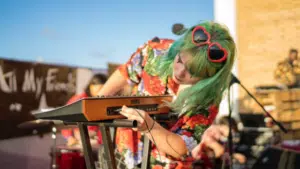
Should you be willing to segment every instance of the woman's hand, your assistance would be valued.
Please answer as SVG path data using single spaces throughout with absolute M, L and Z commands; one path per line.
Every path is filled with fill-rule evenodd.
M 78 141 L 75 137 L 71 136 L 67 139 L 67 146 L 70 147 L 74 146 L 74 145 L 78 144 Z
M 235 160 L 236 160 L 241 164 L 245 164 L 247 160 L 247 159 L 243 154 L 239 153 L 233 153 L 233 156 Z
M 201 157 L 201 153 L 207 152 L 208 151 L 212 151 L 214 152 L 214 156 L 218 158 L 219 157 L 224 154 L 224 147 L 219 141 L 223 138 L 228 136 L 228 128 L 218 125 L 212 125 L 203 133 L 201 141 L 192 151 L 192 156 L 196 159 L 202 158 Z
M 149 114 L 142 110 L 137 109 L 129 108 L 125 106 L 123 106 L 121 112 L 120 110 L 120 114 L 121 114 L 126 117 L 130 120 L 136 120 L 138 123 L 138 128 L 133 130 L 138 130 L 143 132 L 146 131 L 151 130 L 155 122 L 149 115 Z

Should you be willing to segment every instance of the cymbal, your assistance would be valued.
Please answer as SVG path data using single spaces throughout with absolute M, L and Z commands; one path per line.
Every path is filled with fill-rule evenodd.
M 75 128 L 78 126 L 74 125 L 67 125 L 63 123 L 65 122 L 58 120 L 48 120 L 36 119 L 38 120 L 27 121 L 22 123 L 18 125 L 18 128 L 27 129 L 38 129 L 36 128 L 51 126 L 56 128 L 57 130 L 69 128 Z
M 48 120 L 36 119 L 38 120 L 27 121 L 22 123 L 17 126 L 20 128 L 36 128 L 48 126 L 52 126 L 61 127 L 66 125 L 61 121 L 59 120 Z
M 27 121 L 19 124 L 18 127 L 18 128 L 27 129 L 34 129 L 44 127 L 49 126 L 53 124 L 51 121 L 45 121 L 37 120 L 33 120 L 31 121 Z

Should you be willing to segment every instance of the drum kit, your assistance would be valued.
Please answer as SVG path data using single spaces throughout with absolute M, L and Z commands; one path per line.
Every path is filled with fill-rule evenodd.
M 86 166 L 82 148 L 80 147 L 82 146 L 72 146 L 72 147 L 64 145 L 57 145 L 57 132 L 63 129 L 69 128 L 68 129 L 72 128 L 72 126 L 68 126 L 63 124 L 63 122 L 54 120 L 48 121 L 50 120 L 32 120 L 34 121 L 29 121 L 19 124 L 18 127 L 24 129 L 31 129 L 34 131 L 42 127 L 46 127 L 48 126 L 52 128 L 51 131 L 52 146 L 51 146 L 50 150 L 51 164 L 50 168 L 53 169 L 86 169 Z

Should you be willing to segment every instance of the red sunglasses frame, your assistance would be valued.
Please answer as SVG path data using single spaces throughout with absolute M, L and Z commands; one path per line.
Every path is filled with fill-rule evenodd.
M 199 46 L 208 45 L 208 53 L 207 51 L 209 61 L 216 63 L 220 63 L 223 62 L 227 59 L 228 53 L 225 48 L 224 48 L 217 42 L 211 42 L 211 37 L 209 33 L 208 33 L 204 27 L 200 26 L 197 26 L 193 29 L 192 34 L 192 41 L 195 46 Z M 209 49 L 214 45 L 218 46 L 218 48 L 224 52 L 224 56 L 220 59 L 216 60 L 212 59 L 211 60 L 210 51 Z M 197 30 L 202 30 L 206 35 L 208 37 L 207 41 L 198 43 L 196 42 L 195 41 L 194 37 L 195 37 L 194 35 L 196 31 L 199 31 Z

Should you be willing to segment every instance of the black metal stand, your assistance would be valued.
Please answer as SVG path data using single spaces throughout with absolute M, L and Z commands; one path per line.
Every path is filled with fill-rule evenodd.
M 144 136 L 143 150 L 143 154 L 142 163 L 141 169 L 146 169 L 150 168 L 149 165 L 151 153 L 151 143 L 148 137 L 146 136 Z
M 228 115 L 229 121 L 229 130 L 228 141 L 228 145 L 230 157 L 230 169 L 232 168 L 232 156 L 233 152 L 232 133 L 231 128 L 232 130 L 232 122 L 231 118 L 232 112 L 230 104 L 230 90 L 231 86 L 235 83 L 239 84 L 247 93 L 263 110 L 267 115 L 267 116 L 271 118 L 274 123 L 284 132 L 287 133 L 287 131 L 283 126 L 282 124 L 275 120 L 269 112 L 265 110 L 265 109 L 261 103 L 252 95 L 240 81 L 235 75 L 231 74 L 232 78 L 231 82 L 230 83 L 228 91 L 228 97 L 229 113 L 229 117 Z
M 284 128 L 282 124 L 274 119 L 270 113 L 266 110 L 265 109 L 261 103 L 250 93 L 247 89 L 240 81 L 237 77 L 232 74 L 232 80 L 230 84 L 230 87 L 235 83 L 239 84 L 247 93 L 262 109 L 267 116 L 271 118 L 274 123 L 285 133 L 287 133 L 287 129 Z
M 136 128 L 137 126 L 137 121 L 133 121 L 124 119 L 119 119 L 121 120 L 117 120 L 98 122 L 63 122 L 67 125 L 78 125 L 80 132 L 86 164 L 87 169 L 96 169 L 95 167 L 95 163 L 92 152 L 92 148 L 90 142 L 87 126 L 99 126 L 101 131 L 104 148 L 107 165 L 108 169 L 117 169 L 114 151 L 115 148 L 113 144 L 113 140 L 110 132 L 109 127 L 117 127 Z M 148 137 L 144 136 L 144 144 L 142 164 L 141 169 L 147 169 L 149 168 L 151 152 L 151 142 Z M 170 119 L 176 120 L 175 119 L 175 117 L 172 117 L 168 115 L 159 115 L 152 117 L 156 120 L 159 121 L 170 121 Z
M 229 116 L 228 114 L 229 119 L 228 117 L 229 123 L 229 127 L 228 140 L 229 156 L 230 157 L 229 162 L 229 168 L 232 169 L 233 160 L 232 158 L 233 154 L 233 150 L 232 135 L 232 120 L 231 118 L 232 114 L 232 110 L 230 104 L 230 86 L 234 83 L 231 83 L 228 89 L 228 102 Z
M 78 123 L 78 125 L 82 142 L 83 149 L 84 153 L 85 160 L 87 169 L 96 169 L 95 166 L 95 165 L 92 152 L 92 148 L 90 142 L 87 126 L 86 124 L 82 123 Z
M 108 167 L 108 169 L 117 169 L 116 166 L 114 152 L 114 147 L 112 143 L 111 135 L 110 134 L 109 127 L 122 127 L 133 128 L 137 127 L 137 121 L 125 120 L 112 120 L 114 121 L 96 122 L 76 122 L 78 123 L 72 122 L 65 122 L 65 124 L 70 125 L 78 125 L 82 142 L 85 160 L 87 169 L 96 169 L 95 165 L 95 161 L 93 157 L 92 150 L 89 137 L 87 126 L 99 126 L 101 131 L 104 148 L 106 155 L 107 153 L 106 159 Z
M 111 137 L 109 129 L 109 127 L 107 127 L 101 124 L 100 127 L 101 132 L 104 146 L 104 151 L 106 155 L 105 156 L 106 160 L 105 161 L 107 164 L 108 168 L 113 169 L 117 169 L 115 159 L 114 152 L 114 148 L 111 141 L 112 140 Z

